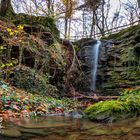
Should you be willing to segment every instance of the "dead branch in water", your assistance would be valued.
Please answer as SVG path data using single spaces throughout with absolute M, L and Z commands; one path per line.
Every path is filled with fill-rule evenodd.
M 82 95 L 74 98 L 81 100 L 79 99 L 90 99 L 92 101 L 96 102 L 100 101 L 113 100 L 117 100 L 118 98 L 118 96 L 98 96 L 96 95 L 92 96 L 88 96 Z

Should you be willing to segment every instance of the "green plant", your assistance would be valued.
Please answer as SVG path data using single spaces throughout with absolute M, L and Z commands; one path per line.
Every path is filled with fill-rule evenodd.
M 54 86 L 50 84 L 49 83 L 49 78 L 48 74 L 47 77 L 44 75 L 39 75 L 33 70 L 27 67 L 23 67 L 25 68 L 15 69 L 14 69 L 12 74 L 11 74 L 9 79 L 8 79 L 9 81 L 12 85 L 25 90 L 32 93 L 36 93 L 46 95 L 57 96 L 57 88 Z

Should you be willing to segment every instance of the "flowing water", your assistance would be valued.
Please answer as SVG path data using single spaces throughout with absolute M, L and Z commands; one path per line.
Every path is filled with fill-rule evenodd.
M 91 86 L 91 90 L 94 91 L 96 90 L 96 82 L 97 72 L 98 64 L 99 50 L 101 45 L 101 41 L 97 41 L 97 43 L 95 44 L 93 44 L 92 49 L 92 61 L 93 65 L 92 70 L 92 79 Z
M 53 117 L 41 118 L 30 120 L 32 119 L 27 119 L 21 120 L 12 118 L 9 123 L 7 122 L 3 122 L 3 124 L 5 128 L 0 129 L 0 140 L 140 140 L 140 118 L 137 118 L 126 120 L 119 122 L 111 124 L 108 124 L 94 123 L 87 120 L 79 119 L 68 118 L 57 116 L 58 117 Z

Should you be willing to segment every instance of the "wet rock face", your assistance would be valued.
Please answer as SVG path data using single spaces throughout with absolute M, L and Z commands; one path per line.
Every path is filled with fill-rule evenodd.
M 93 63 L 95 60 L 94 61 L 95 57 L 93 57 L 93 46 L 96 45 L 97 41 L 98 40 L 90 40 L 82 44 L 80 51 L 78 51 L 77 55 L 79 60 L 81 61 L 81 67 L 85 75 L 83 76 L 87 77 L 85 79 L 81 81 L 81 85 L 83 81 L 83 83 L 87 83 L 86 84 L 82 84 L 86 86 L 83 86 L 83 90 L 88 91 L 90 91 L 91 90 L 92 76 L 93 69 L 94 65 L 93 67 L 94 63 Z
M 134 48 L 134 50 L 136 54 L 136 55 L 140 56 L 140 43 L 138 43 Z
M 113 58 L 111 58 L 112 56 L 111 57 L 112 51 L 112 47 L 114 43 L 114 41 L 110 40 L 106 41 L 102 41 L 102 48 L 101 46 L 100 51 L 99 55 L 100 53 L 99 58 L 99 64 L 103 65 L 104 63 L 105 61 L 105 63 L 109 60 Z
M 97 41 L 92 41 L 94 42 L 89 42 L 89 44 L 87 44 L 83 47 L 82 48 L 78 53 L 78 56 L 80 60 L 81 60 L 83 65 L 82 66 L 83 70 L 85 71 L 89 70 L 88 69 L 91 69 L 92 65 L 91 55 L 92 56 L 93 55 L 92 52 L 92 47 L 95 43 L 96 44 Z M 85 69 L 87 68 L 87 70 Z
M 109 36 L 102 39 L 102 45 L 100 48 L 97 76 L 96 87 L 105 95 L 117 95 L 125 88 L 129 88 L 135 86 L 140 85 L 140 42 L 139 38 L 140 36 L 140 25 L 137 25 L 121 31 L 119 33 L 113 34 Z M 82 69 L 86 75 L 88 75 L 87 79 L 83 81 L 81 79 L 81 83 L 86 83 L 86 88 L 84 85 L 83 87 L 87 92 L 89 88 L 88 86 L 90 82 L 91 62 L 89 58 L 91 50 L 90 49 L 90 43 L 96 43 L 96 41 L 94 40 L 88 40 L 90 41 L 86 41 L 86 43 L 80 43 L 84 46 L 80 46 L 80 50 L 78 53 L 78 58 L 81 60 L 82 64 Z
M 83 81 L 82 79 L 82 82 L 86 82 L 87 83 L 86 85 L 85 83 L 86 87 L 84 87 L 86 91 L 90 91 L 91 90 L 91 86 L 90 88 L 92 81 L 92 74 L 94 65 L 95 57 L 93 55 L 95 54 L 93 54 L 95 50 L 93 50 L 93 46 L 97 44 L 97 40 L 90 40 L 82 44 L 80 51 L 79 50 L 77 54 L 79 59 L 81 62 L 81 67 L 83 71 L 87 78 L 87 79 Z M 99 53 L 98 68 L 98 70 L 102 67 L 108 63 L 106 63 L 107 61 L 112 59 L 111 52 L 112 54 L 112 46 L 114 42 L 111 40 L 107 41 L 102 41 L 100 46 Z M 103 80 L 102 77 L 102 73 L 100 76 L 100 72 L 98 72 L 97 85 L 97 86 L 101 84 Z
M 112 47 L 106 46 L 106 42 L 104 44 L 100 51 L 99 63 L 98 72 L 97 84 L 99 89 L 103 92 L 108 95 L 111 94 L 120 94 L 120 91 L 125 88 L 129 88 L 140 84 L 140 67 L 139 69 L 140 63 L 140 40 L 137 39 L 140 34 L 137 30 L 140 30 L 139 25 L 123 30 L 117 34 L 111 35 L 104 39 L 111 40 L 109 39 L 114 40 L 113 45 Z

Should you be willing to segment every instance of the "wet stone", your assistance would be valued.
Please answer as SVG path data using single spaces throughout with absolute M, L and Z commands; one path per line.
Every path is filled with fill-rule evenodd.
M 43 130 L 45 129 L 31 129 L 19 128 L 20 132 L 34 134 L 40 136 L 47 136 L 47 133 Z
M 12 138 L 17 137 L 18 137 L 22 136 L 21 132 L 17 129 L 13 128 L 8 128 L 10 129 L 5 129 L 1 130 L 1 135 L 9 137 L 14 137 Z
M 43 121 L 45 122 L 33 123 L 29 123 L 17 125 L 20 127 L 32 129 L 49 128 L 47 129 L 56 128 L 60 128 L 69 127 L 70 125 L 65 123 L 53 122 L 49 122 L 45 121 L 47 122 Z

